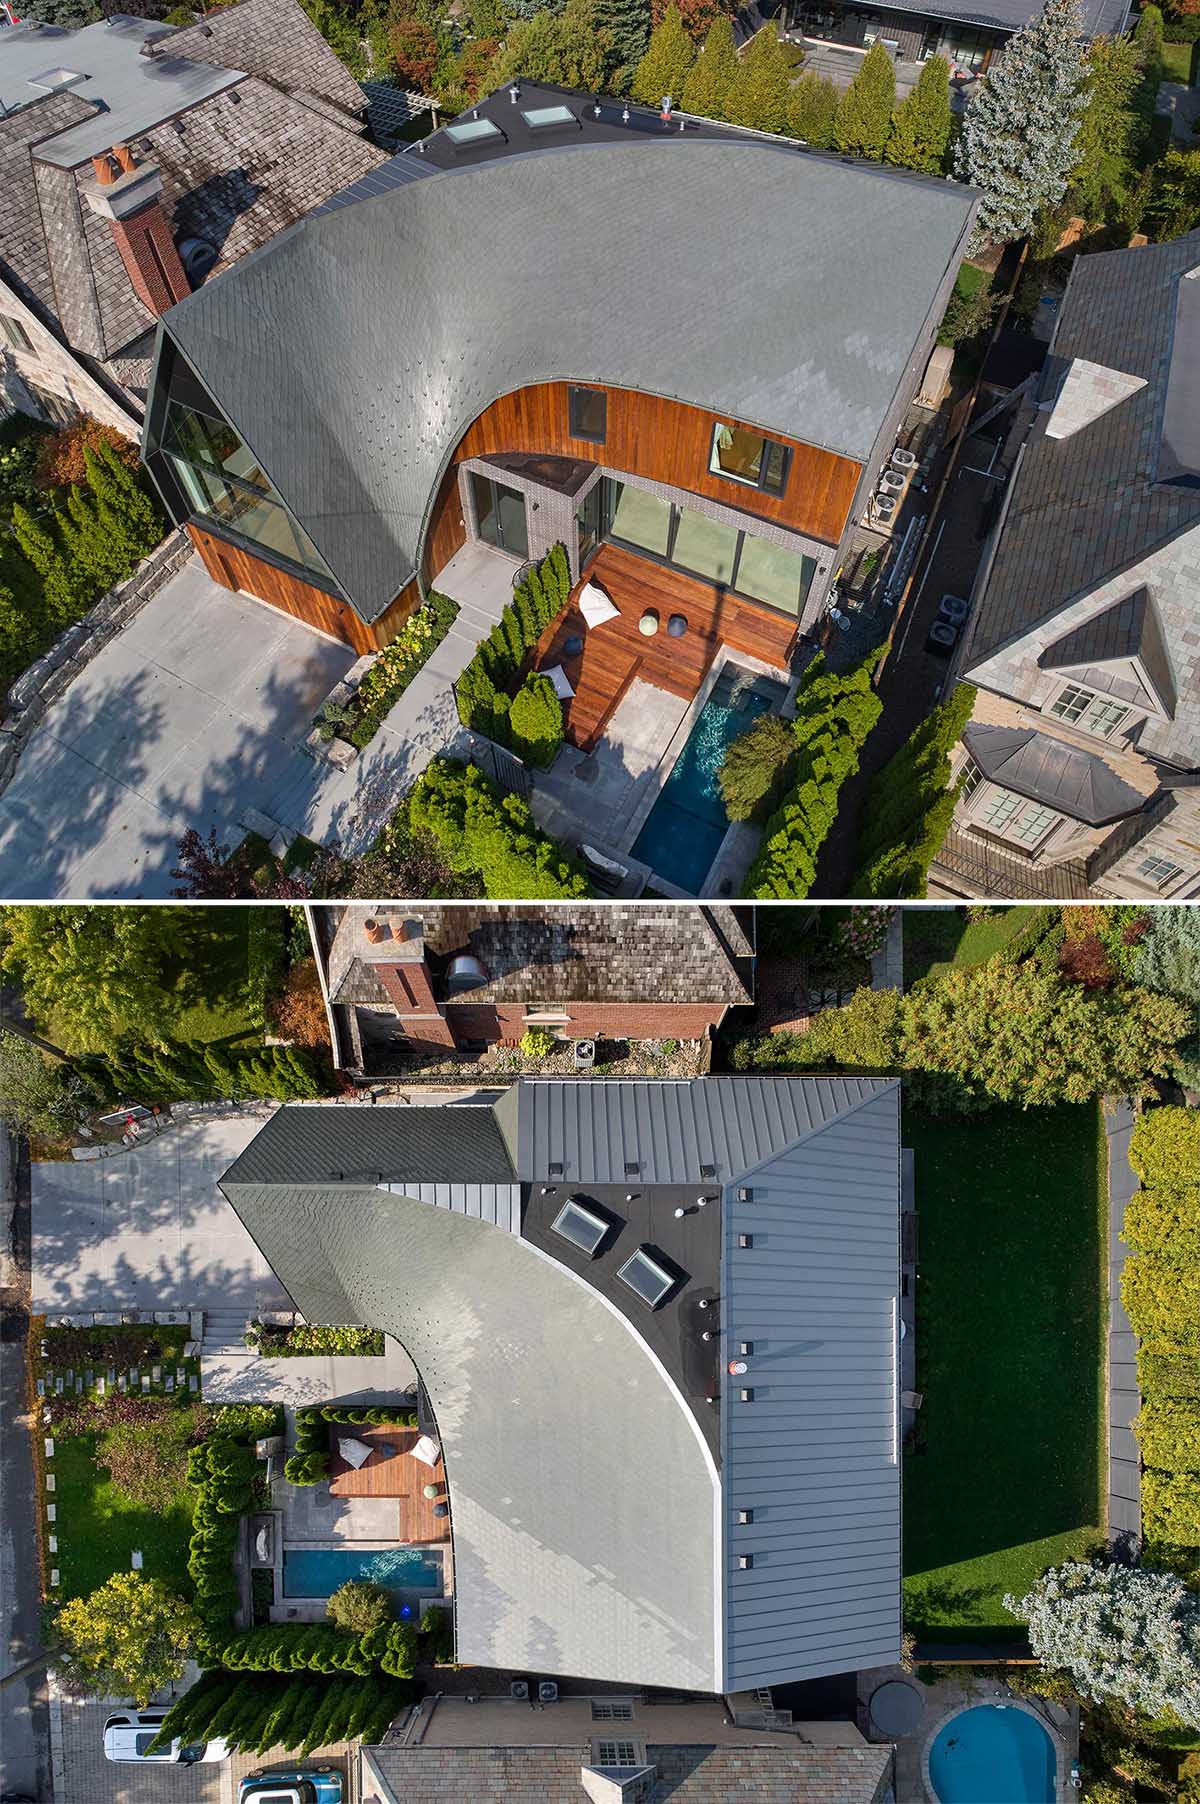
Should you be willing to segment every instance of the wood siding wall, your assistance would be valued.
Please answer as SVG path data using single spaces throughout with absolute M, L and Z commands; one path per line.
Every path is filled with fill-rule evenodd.
M 191 522 L 186 528 L 211 578 L 226 589 L 243 590 L 356 650 L 360 655 L 384 649 L 420 603 L 416 581 L 412 581 L 373 625 L 366 625 L 345 601 L 294 576 Z
M 630 390 L 607 387 L 606 439 L 603 445 L 571 436 L 567 382 L 532 385 L 499 398 L 476 419 L 456 449 L 447 479 L 453 478 L 459 460 L 508 452 L 548 453 L 583 458 L 696 493 L 811 536 L 834 547 L 840 540 L 861 472 L 861 464 L 777 434 L 793 450 L 785 493 L 779 497 L 712 473 L 708 468 L 715 415 L 707 410 Z M 465 540 L 456 487 L 445 479 L 431 515 L 423 568 L 427 582 Z

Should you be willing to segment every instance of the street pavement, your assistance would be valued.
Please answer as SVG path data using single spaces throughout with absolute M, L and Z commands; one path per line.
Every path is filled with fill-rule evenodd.
M 226 1115 L 192 1117 L 129 1149 L 89 1163 L 45 1162 L 32 1166 L 32 1310 L 37 1315 L 132 1308 L 170 1310 L 198 1308 L 247 1316 L 292 1306 L 241 1221 L 218 1190 L 218 1179 L 260 1129 L 270 1110 L 264 1106 Z

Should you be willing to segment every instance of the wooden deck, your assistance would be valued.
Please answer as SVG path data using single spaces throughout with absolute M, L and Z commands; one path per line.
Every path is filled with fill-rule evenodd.
M 436 1503 L 447 1500 L 443 1462 L 432 1468 L 412 1456 L 410 1451 L 420 1436 L 420 1430 L 386 1425 L 330 1424 L 330 1495 L 341 1498 L 362 1497 L 397 1499 L 399 1514 L 398 1540 L 407 1543 L 443 1543 L 449 1541 L 449 1518 L 436 1518 L 433 1513 Z M 340 1438 L 356 1438 L 377 1448 L 363 1466 L 355 1470 L 338 1455 L 337 1444 Z M 425 1499 L 422 1488 L 431 1482 L 439 1486 L 439 1498 Z M 380 1442 L 396 1450 L 390 1454 L 381 1450 Z
M 594 750 L 613 712 L 636 677 L 687 701 L 696 695 L 721 643 L 785 669 L 798 627 L 795 619 L 736 597 L 724 590 L 611 545 L 603 545 L 583 578 L 604 588 L 621 615 L 589 631 L 575 603 L 583 583 L 576 585 L 568 612 L 546 630 L 534 651 L 533 667 L 542 670 L 561 663 L 576 693 L 563 710 L 567 741 L 586 752 Z M 641 615 L 653 608 L 661 618 L 659 632 L 651 638 L 638 632 Z M 666 628 L 671 614 L 686 616 L 688 631 L 681 639 L 669 638 Z M 583 652 L 568 656 L 563 648 L 572 636 L 583 637 Z

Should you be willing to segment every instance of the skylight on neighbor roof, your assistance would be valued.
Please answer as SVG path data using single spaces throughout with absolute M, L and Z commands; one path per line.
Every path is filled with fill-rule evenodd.
M 467 146 L 472 144 L 504 137 L 500 128 L 487 118 L 479 118 L 450 124 L 445 127 L 446 134 L 455 144 Z
M 573 1199 L 569 1198 L 552 1223 L 552 1230 L 588 1255 L 593 1256 L 608 1230 L 608 1222 L 584 1208 Z
M 644 1248 L 640 1248 L 618 1269 L 617 1276 L 652 1309 L 661 1302 L 675 1282 L 675 1278 L 653 1259 Z
M 57 92 L 81 84 L 88 79 L 86 74 L 61 67 L 56 67 L 27 78 L 29 86 L 49 92 Z

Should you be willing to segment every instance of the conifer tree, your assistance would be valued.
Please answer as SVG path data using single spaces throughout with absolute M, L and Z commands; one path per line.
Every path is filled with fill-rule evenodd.
M 952 132 L 952 117 L 949 88 L 949 63 L 942 55 L 930 57 L 923 65 L 917 84 L 893 114 L 891 130 L 884 152 L 885 162 L 939 175 L 944 170 Z
M 531 673 L 513 700 L 509 720 L 513 751 L 536 768 L 546 768 L 551 764 L 563 741 L 563 707 L 549 678 L 541 673 Z
M 11 515 L 13 531 L 20 549 L 41 578 L 42 593 L 47 614 L 53 623 L 63 624 L 76 617 L 89 596 L 90 585 L 81 582 L 79 575 L 73 572 L 56 538 L 19 503 L 14 503 Z
M 788 126 L 792 135 L 817 148 L 831 148 L 834 144 L 839 95 L 836 83 L 809 70 L 791 90 L 789 103 Z
M 101 523 L 97 507 L 77 485 L 72 485 L 67 498 L 68 522 L 60 514 L 56 516 L 64 543 L 73 554 L 80 568 L 99 591 L 104 591 L 130 572 L 130 558 L 127 548 L 118 544 Z
M 85 445 L 84 460 L 89 486 L 96 498 L 98 522 L 107 524 L 115 539 L 126 552 L 126 569 L 130 570 L 159 543 L 163 535 L 163 525 L 157 510 L 145 492 L 136 474 L 123 463 L 110 445 L 102 442 L 97 451 Z
M 770 22 L 757 33 L 743 52 L 726 98 L 726 116 L 730 122 L 766 132 L 781 132 L 787 121 L 790 81 L 790 73 L 775 26 Z
M 669 95 L 678 103 L 696 56 L 695 48 L 684 30 L 679 9 L 673 5 L 667 9 L 662 21 L 651 34 L 647 51 L 638 64 L 634 74 L 632 91 L 635 99 L 647 105 L 657 106 L 663 97 Z
M 1085 51 L 1078 0 L 1046 0 L 1041 12 L 1012 37 L 967 112 L 954 159 L 959 178 L 984 191 L 971 244 L 974 250 L 1019 239 L 1028 232 L 1039 212 L 1062 199 L 1075 158 L 1075 143 L 1086 98 Z
M 728 117 L 726 109 L 729 94 L 739 69 L 731 20 L 724 15 L 711 25 L 700 53 L 687 77 L 682 94 L 682 110 L 701 117 L 722 121 Z
M 605 12 L 605 25 L 613 37 L 615 55 L 620 60 L 616 83 L 619 92 L 627 87 L 635 69 L 647 51 L 651 33 L 651 21 L 649 0 L 609 0 Z
M 881 160 L 890 133 L 895 95 L 895 74 L 891 58 L 878 39 L 871 47 L 860 69 L 838 105 L 835 124 L 835 144 L 841 152 L 874 160 Z

